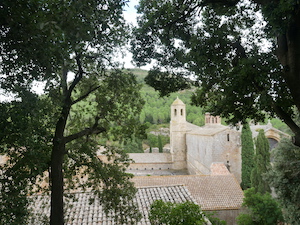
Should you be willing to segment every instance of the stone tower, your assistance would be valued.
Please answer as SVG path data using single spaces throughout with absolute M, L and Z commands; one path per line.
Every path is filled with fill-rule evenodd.
M 173 169 L 178 170 L 185 169 L 187 168 L 186 159 L 186 132 L 187 128 L 186 117 L 186 108 L 184 103 L 177 97 L 177 99 L 172 103 L 171 108 L 171 112 L 170 133 L 171 137 L 170 138 L 171 143 L 170 143 L 173 165 Z

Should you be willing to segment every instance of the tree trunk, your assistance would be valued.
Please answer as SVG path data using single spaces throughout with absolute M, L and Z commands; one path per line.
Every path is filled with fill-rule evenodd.
M 65 152 L 65 146 L 66 144 L 64 134 L 65 129 L 67 120 L 70 110 L 70 105 L 68 100 L 66 100 L 65 105 L 62 110 L 61 116 L 58 121 L 56 125 L 55 135 L 53 141 L 53 145 L 51 157 L 51 173 L 50 177 L 51 191 L 51 204 L 50 221 L 50 225 L 63 225 L 64 223 L 63 197 L 64 188 L 63 175 L 63 160 Z
M 300 113 L 300 90 L 299 86 L 300 82 L 300 41 L 299 43 L 300 37 L 300 20 L 299 16 L 297 12 L 295 12 L 293 17 L 285 33 L 280 35 L 277 40 L 278 45 L 277 52 L 277 56 L 284 69 L 283 76 L 289 88 L 291 95 L 298 110 Z M 300 146 L 300 127 L 289 118 L 286 118 L 286 116 L 278 115 L 281 119 L 283 119 L 286 123 L 291 129 L 295 135 L 293 141 L 295 145 Z
M 64 223 L 63 202 L 63 186 L 64 188 L 63 179 L 63 172 L 62 168 L 63 164 L 63 159 L 65 148 L 65 143 L 64 143 L 56 137 L 54 140 L 51 158 L 51 203 L 50 224 L 53 225 L 63 225 Z

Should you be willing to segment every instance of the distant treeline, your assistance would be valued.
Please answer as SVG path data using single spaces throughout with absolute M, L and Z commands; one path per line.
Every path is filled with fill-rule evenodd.
M 145 101 L 145 104 L 142 111 L 140 115 L 140 119 L 141 123 L 148 123 L 150 128 L 149 128 L 148 132 L 155 130 L 157 130 L 161 127 L 168 127 L 170 120 L 170 107 L 174 100 L 178 97 L 186 104 L 186 109 L 187 121 L 199 126 L 204 126 L 204 116 L 205 112 L 202 108 L 195 106 L 191 104 L 191 96 L 194 90 L 186 90 L 170 94 L 169 96 L 164 97 L 160 97 L 158 92 L 151 87 L 145 84 L 144 79 L 147 74 L 147 71 L 139 69 L 130 69 L 136 76 L 139 83 L 144 84 L 141 90 L 141 94 Z M 152 134 L 148 134 L 147 140 L 133 140 L 135 146 L 136 144 L 137 151 L 133 151 L 134 147 L 132 146 L 126 151 L 130 152 L 138 152 L 141 147 L 142 143 L 147 146 L 152 147 L 159 147 L 160 143 L 159 138 Z M 278 119 L 274 118 L 271 121 L 274 127 L 283 131 L 284 132 L 290 133 L 286 125 Z M 169 137 L 167 137 L 162 140 L 163 145 L 169 142 Z M 222 124 L 226 125 L 225 124 L 225 120 L 222 120 Z
M 147 122 L 151 124 L 164 124 L 170 122 L 170 107 L 174 100 L 178 97 L 186 104 L 187 121 L 195 124 L 200 126 L 204 125 L 204 114 L 203 110 L 199 107 L 191 105 L 191 100 L 192 90 L 187 90 L 170 94 L 169 96 L 163 97 L 159 97 L 159 93 L 149 86 L 145 84 L 144 79 L 147 74 L 147 71 L 138 69 L 130 69 L 130 71 L 134 73 L 137 77 L 138 82 L 143 84 L 143 87 L 141 91 L 141 94 L 145 101 L 145 104 L 140 116 L 140 120 L 143 124 Z

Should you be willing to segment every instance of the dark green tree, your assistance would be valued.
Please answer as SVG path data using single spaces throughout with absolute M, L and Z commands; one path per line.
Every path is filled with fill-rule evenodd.
M 234 123 L 248 119 L 264 120 L 267 112 L 271 117 L 275 114 L 287 124 L 295 136 L 294 143 L 300 147 L 300 128 L 295 121 L 294 107 L 298 113 L 300 109 L 300 90 L 297 85 L 300 81 L 300 60 L 298 56 L 300 52 L 299 42 L 300 36 L 300 19 L 299 13 L 300 4 L 298 0 L 283 1 L 279 0 L 253 0 L 249 1 L 237 0 L 155 0 L 151 1 L 141 0 L 137 9 L 140 14 L 132 43 L 132 51 L 138 66 L 150 63 L 153 59 L 154 65 L 145 81 L 165 95 L 176 90 L 187 88 L 191 85 L 198 87 L 193 97 L 193 103 L 207 107 L 206 111 L 228 118 L 230 122 Z
M 51 146 L 49 144 L 52 140 L 51 132 L 54 128 L 54 119 L 55 111 L 47 99 L 40 99 L 35 95 L 24 90 L 21 97 L 21 101 L 12 101 L 9 103 L 0 103 L 1 114 L 0 121 L 1 128 L 0 139 L 0 155 L 4 154 L 8 161 L 4 164 L 0 164 L 0 219 L 0 224 L 10 224 L 14 225 L 21 224 L 25 224 L 30 212 L 28 208 L 28 195 L 34 187 L 36 191 L 43 191 L 42 187 L 36 184 L 37 178 L 43 179 L 43 172 L 48 170 L 50 161 Z M 49 118 L 44 116 L 49 114 Z
M 256 192 L 254 188 L 249 189 L 244 191 L 245 196 L 243 201 L 243 205 L 249 210 L 249 214 L 241 214 L 237 217 L 237 221 L 239 225 L 273 225 L 283 221 L 282 213 L 280 208 L 278 204 L 272 197 L 269 193 L 261 194 Z
M 200 207 L 197 205 L 191 202 L 178 203 L 164 202 L 161 200 L 156 200 L 151 206 L 149 217 L 150 223 L 153 225 L 198 225 L 205 224 L 204 215 Z
M 158 135 L 157 139 L 158 137 L 158 144 L 159 152 L 162 153 L 163 151 L 162 139 L 161 135 Z
M 290 141 L 285 139 L 281 141 L 277 147 L 272 152 L 274 160 L 271 168 L 267 175 L 267 180 L 274 189 L 276 194 L 276 197 L 283 208 L 283 214 L 286 222 L 293 224 L 300 224 L 300 203 L 299 205 L 300 194 L 300 148 L 293 145 Z
M 270 168 L 270 149 L 268 139 L 265 137 L 264 130 L 259 130 L 259 134 L 258 134 L 256 142 L 255 157 L 254 156 L 255 163 L 254 167 L 251 173 L 251 183 L 252 187 L 254 187 L 256 191 L 263 194 L 271 191 L 268 183 L 265 179 L 265 175 L 268 171 Z
M 248 123 L 244 123 L 242 128 L 241 137 L 242 151 L 241 155 L 242 161 L 242 181 L 241 186 L 244 190 L 251 187 L 251 172 L 253 169 L 255 164 L 254 159 L 254 145 L 251 131 Z
M 139 93 L 140 86 L 133 75 L 115 69 L 117 65 L 112 58 L 113 53 L 118 51 L 128 40 L 128 30 L 123 17 L 123 8 L 126 3 L 125 0 L 62 1 L 58 0 L 49 1 L 23 0 L 17 1 L 3 0 L 0 4 L 0 23 L 1 27 L 0 44 L 1 53 L 0 82 L 1 88 L 16 95 L 17 100 L 10 105 L 4 104 L 7 114 L 1 112 L 4 125 L 2 134 L 11 137 L 2 139 L 2 152 L 11 159 L 4 169 L 4 173 L 0 178 L 7 183 L 1 184 L 1 195 L 12 195 L 18 191 L 22 198 L 29 193 L 38 176 L 44 171 L 49 170 L 49 185 L 51 197 L 50 225 L 64 225 L 63 204 L 63 191 L 76 186 L 73 177 L 79 177 L 81 172 L 88 177 L 86 184 L 76 182 L 81 188 L 88 187 L 93 188 L 101 199 L 106 212 L 113 210 L 120 223 L 124 222 L 128 213 L 132 216 L 138 215 L 132 204 L 128 204 L 135 195 L 135 188 L 128 178 L 132 177 L 124 172 L 129 160 L 122 152 L 113 147 L 107 147 L 106 153 L 113 163 L 106 164 L 97 158 L 96 153 L 100 137 L 120 140 L 142 133 L 136 115 L 141 111 L 142 103 Z M 30 107 L 28 93 L 32 92 L 33 81 L 40 81 L 45 83 L 45 98 L 51 108 L 48 113 L 45 103 L 32 104 L 32 110 L 25 107 Z M 10 209 L 12 213 L 10 220 L 17 219 L 20 214 L 18 209 Z M 25 108 L 18 116 L 13 117 L 15 105 Z M 35 110 L 46 113 L 37 115 L 40 120 L 35 119 Z M 32 154 L 32 160 L 24 161 Z M 25 199 L 20 205 L 26 207 Z M 9 130 L 10 125 L 16 130 Z M 0 198 L 4 201 L 10 198 Z M 13 224 L 8 221 L 3 224 Z M 39 163 L 32 163 L 34 159 Z M 3 205 L 8 206 L 7 202 Z

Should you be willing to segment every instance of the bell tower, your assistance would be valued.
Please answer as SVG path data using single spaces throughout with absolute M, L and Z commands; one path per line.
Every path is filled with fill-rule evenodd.
M 177 97 L 177 99 L 172 103 L 171 108 L 171 112 L 170 133 L 170 140 L 171 150 L 173 165 L 173 169 L 178 170 L 185 169 L 187 168 L 186 157 L 186 132 L 187 128 L 186 119 L 186 108 L 184 103 Z

